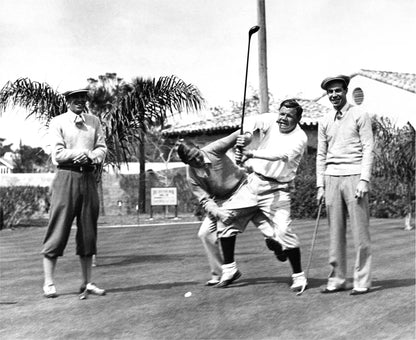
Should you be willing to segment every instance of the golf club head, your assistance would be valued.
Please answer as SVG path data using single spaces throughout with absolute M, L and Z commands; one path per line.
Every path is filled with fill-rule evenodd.
M 260 27 L 261 26 L 256 26 L 258 25 L 251 27 L 249 31 L 249 36 L 250 36 L 255 33 L 259 31 Z

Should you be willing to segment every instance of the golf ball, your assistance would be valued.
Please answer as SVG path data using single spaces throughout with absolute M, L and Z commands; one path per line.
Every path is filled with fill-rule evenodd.
M 188 297 L 192 296 L 192 293 L 190 292 L 188 292 L 184 294 L 184 297 Z

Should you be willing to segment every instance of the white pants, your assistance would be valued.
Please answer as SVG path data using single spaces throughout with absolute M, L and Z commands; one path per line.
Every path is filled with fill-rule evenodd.
M 241 220 L 253 220 L 260 229 L 269 230 L 267 224 L 272 225 L 273 238 L 277 240 L 282 245 L 283 249 L 290 249 L 299 247 L 299 240 L 297 236 L 293 231 L 291 226 L 290 209 L 290 193 L 289 184 L 284 184 L 273 181 L 269 181 L 258 177 L 255 173 L 251 173 L 248 177 L 247 183 L 240 188 L 228 201 L 224 202 L 223 207 L 234 211 L 238 217 L 231 225 L 218 224 L 219 237 L 230 237 L 235 235 L 244 231 L 247 224 L 241 223 Z

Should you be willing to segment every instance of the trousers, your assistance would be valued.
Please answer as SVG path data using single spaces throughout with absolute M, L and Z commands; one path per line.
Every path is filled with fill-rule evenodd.
M 329 262 L 331 269 L 329 276 L 329 281 L 336 285 L 344 284 L 346 280 L 347 264 L 346 251 L 347 245 L 346 238 L 347 214 L 349 216 L 352 234 L 356 252 L 353 278 L 354 284 L 354 288 L 371 288 L 371 268 L 372 258 L 370 242 L 368 194 L 360 199 L 355 199 L 355 191 L 360 179 L 360 175 L 352 175 L 350 176 L 325 176 L 325 193 L 326 207 L 328 216 L 330 240 L 329 251 Z
M 244 231 L 246 224 L 240 222 L 242 218 L 243 222 L 252 220 L 265 236 L 270 237 L 276 240 L 282 245 L 283 249 L 290 249 L 299 247 L 299 240 L 292 227 L 290 215 L 291 203 L 290 192 L 288 183 L 281 183 L 261 177 L 252 172 L 248 177 L 247 182 L 233 195 L 231 199 L 223 204 L 224 208 L 232 210 L 241 219 L 227 226 L 219 223 L 219 229 L 220 237 L 228 237 L 233 236 Z M 272 235 L 268 235 L 270 226 L 272 229 Z
M 97 228 L 97 224 L 99 212 L 99 201 L 96 180 L 95 176 L 93 172 L 78 172 L 67 170 L 58 170 L 51 187 L 51 201 L 49 222 L 43 244 L 42 253 L 46 256 L 52 258 L 63 255 L 69 237 L 72 224 L 75 218 L 77 226 L 76 239 L 76 254 L 82 256 L 90 256 L 96 254 Z

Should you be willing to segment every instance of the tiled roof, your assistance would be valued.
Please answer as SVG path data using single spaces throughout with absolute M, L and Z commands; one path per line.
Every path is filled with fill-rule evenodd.
M 241 119 L 241 114 L 233 113 L 226 113 L 226 114 L 190 123 L 184 123 L 178 122 L 171 127 L 162 131 L 162 135 L 170 137 L 200 134 L 213 134 L 221 132 L 234 131 L 240 127 Z M 330 110 L 329 108 L 311 100 L 300 99 L 296 99 L 304 109 L 300 125 L 316 125 L 320 117 Z M 255 113 L 246 112 L 246 117 L 255 116 Z M 270 110 L 273 112 L 276 110 Z
M 11 164 L 3 158 L 0 157 L 0 165 L 6 166 L 7 168 L 12 169 L 14 168 L 12 164 Z
M 351 76 L 359 75 L 388 84 L 407 91 L 414 93 L 416 93 L 416 74 L 410 73 L 404 73 L 384 71 L 365 70 L 363 69 Z

